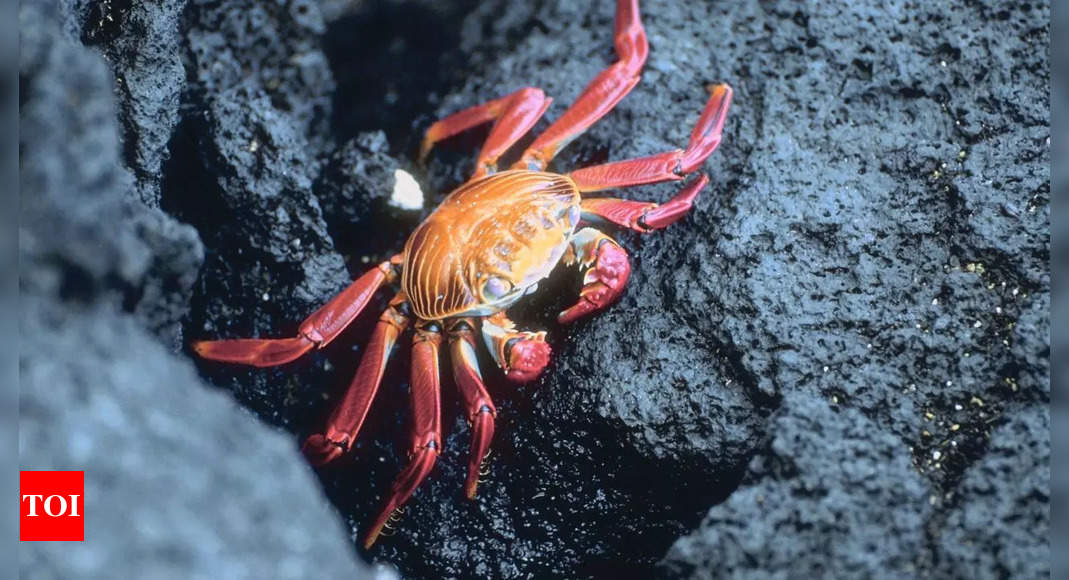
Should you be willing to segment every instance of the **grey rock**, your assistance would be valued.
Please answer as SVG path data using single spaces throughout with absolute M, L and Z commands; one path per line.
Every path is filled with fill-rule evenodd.
M 771 425 L 769 447 L 756 455 L 751 463 L 744 486 L 722 504 L 711 509 L 698 530 L 678 540 L 665 557 L 662 569 L 668 576 L 704 578 L 737 577 L 787 578 L 860 577 L 910 578 L 919 575 L 917 556 L 927 548 L 926 523 L 933 510 L 928 501 L 930 485 L 913 467 L 905 444 L 856 409 L 838 409 L 821 400 L 794 393 L 786 395 Z
M 175 298 L 195 280 L 201 257 L 197 233 L 132 196 L 134 182 L 123 160 L 113 82 L 107 63 L 92 50 L 77 44 L 65 25 L 73 15 L 50 2 L 24 2 L 19 11 L 23 58 L 20 64 L 20 181 L 22 201 L 20 240 L 19 461 L 22 470 L 60 469 L 85 471 L 85 542 L 28 542 L 19 549 L 19 574 L 26 578 L 251 578 L 359 577 L 373 574 L 354 555 L 336 515 L 316 487 L 313 476 L 289 439 L 263 425 L 224 393 L 204 385 L 189 362 L 170 352 L 151 312 L 188 310 L 188 296 Z
M 169 142 L 180 116 L 180 103 L 186 80 L 182 57 L 180 29 L 185 0 L 171 0 L 160 2 L 134 2 L 115 0 L 92 2 L 73 0 L 65 12 L 70 15 L 82 41 L 89 46 L 99 46 L 113 70 L 126 162 L 137 183 L 138 198 L 149 207 L 159 207 L 163 164 L 169 156 Z
M 197 227 L 209 251 L 193 303 L 209 300 L 205 296 L 226 296 L 233 305 L 256 301 L 271 302 L 292 320 L 299 320 L 348 283 L 345 265 L 329 236 L 320 205 L 311 188 L 319 167 L 319 154 L 326 139 L 325 124 L 330 113 L 331 73 L 316 41 L 324 26 L 314 2 L 224 3 L 194 2 L 188 8 L 189 27 L 185 32 L 191 65 L 192 106 L 200 113 L 186 118 L 179 129 L 163 203 L 168 209 Z M 224 330 L 204 321 L 201 311 L 193 314 L 196 337 Z M 267 332 L 269 325 L 222 315 L 247 335 L 252 326 Z M 213 299 L 210 309 L 225 308 Z
M 987 454 L 967 470 L 957 491 L 957 504 L 948 512 L 937 550 L 946 576 L 981 578 L 1007 577 L 1020 578 L 1045 578 L 1051 574 L 1050 531 L 1050 414 L 1045 406 L 1032 405 L 1022 409 L 993 431 Z
M 205 388 L 188 362 L 178 360 L 129 317 L 118 316 L 105 303 L 73 309 L 63 300 L 35 297 L 22 300 L 22 340 L 19 442 L 21 470 L 68 469 L 85 471 L 85 542 L 27 542 L 19 549 L 21 578 L 113 578 L 117 576 L 164 578 L 305 578 L 315 575 L 356 578 L 372 574 L 356 559 L 335 513 L 315 489 L 314 477 L 288 438 L 267 428 L 237 406 L 227 394 Z
M 49 3 L 27 3 L 20 11 L 22 59 L 19 66 L 23 97 L 20 122 L 22 132 L 36 136 L 22 144 L 23 167 L 20 173 L 21 191 L 38 193 L 24 197 L 24 214 L 54 225 L 54 230 L 46 227 L 21 232 L 21 241 L 30 252 L 41 252 L 70 266 L 66 280 L 40 280 L 37 272 L 23 272 L 23 284 L 62 285 L 67 293 L 107 293 L 111 301 L 138 316 L 146 327 L 164 342 L 177 347 L 181 342 L 181 320 L 187 315 L 196 271 L 204 257 L 197 231 L 139 199 L 137 182 L 122 161 L 123 143 L 114 119 L 118 111 L 112 88 L 114 82 L 103 59 L 87 50 L 73 50 L 69 35 L 61 32 L 75 21 L 71 12 Z M 160 70 L 160 77 L 170 79 L 174 71 Z M 113 243 L 103 243 L 102 237 L 113 237 Z

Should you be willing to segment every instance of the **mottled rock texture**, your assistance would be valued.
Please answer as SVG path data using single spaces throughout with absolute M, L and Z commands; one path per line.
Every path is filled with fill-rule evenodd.
M 578 273 L 562 268 L 512 315 L 526 328 L 548 329 L 555 361 L 537 382 L 517 388 L 483 362 L 500 413 L 490 472 L 475 503 L 462 498 L 469 432 L 446 380 L 446 450 L 392 536 L 362 556 L 396 566 L 405 577 L 1043 577 L 1049 556 L 1050 133 L 1049 2 L 669 2 L 642 2 L 651 50 L 642 81 L 617 109 L 568 147 L 552 165 L 559 170 L 656 153 L 683 146 L 713 82 L 729 82 L 736 91 L 722 146 L 705 165 L 712 184 L 688 217 L 657 235 L 618 234 L 632 258 L 633 274 L 625 296 L 607 312 L 568 328 L 553 317 L 578 291 Z M 35 257 L 26 279 L 45 297 L 36 312 L 64 317 L 126 313 L 99 332 L 151 332 L 164 344 L 128 339 L 102 352 L 99 373 L 134 373 L 157 389 L 198 389 L 164 347 L 188 356 L 191 338 L 291 335 L 306 316 L 371 264 L 399 250 L 409 230 L 469 173 L 485 128 L 443 143 L 424 167 L 414 161 L 421 132 L 436 118 L 529 85 L 555 98 L 546 119 L 560 115 L 593 76 L 612 61 L 612 2 L 269 1 L 134 3 L 65 3 L 65 35 L 88 44 L 62 53 L 94 63 L 78 67 L 23 39 L 23 99 L 48 89 L 96 95 L 79 108 L 60 108 L 51 93 L 22 102 L 36 164 L 23 168 L 23 188 L 60 192 L 74 201 L 47 201 L 40 218 L 59 238 L 29 237 Z M 255 370 L 198 362 L 201 375 L 267 422 L 292 434 L 289 445 L 240 438 L 218 467 L 289 486 L 279 505 L 319 497 L 313 486 L 257 462 L 266 445 L 290 462 L 299 439 L 318 429 L 352 375 L 375 316 L 369 313 L 324 351 L 282 368 Z M 405 460 L 408 353 L 401 345 L 354 452 L 320 472 L 320 481 L 354 537 L 361 534 Z M 414 173 L 429 201 L 420 213 L 387 204 L 398 168 Z M 319 552 L 340 566 L 353 564 L 327 519 Z M 666 200 L 675 185 L 628 189 L 629 199 Z M 186 436 L 206 439 L 214 432 L 193 422 Z M 84 126 L 84 140 L 58 137 Z M 257 534 L 283 534 L 268 523 Z M 157 395 L 166 409 L 175 393 Z
M 130 63 L 154 33 L 177 32 L 182 3 L 143 12 L 128 5 L 122 15 L 147 26 L 141 31 L 126 29 L 103 54 L 78 42 L 84 14 L 76 5 L 24 1 L 20 8 L 20 186 L 21 190 L 19 463 L 22 470 L 84 470 L 85 542 L 30 542 L 19 547 L 19 575 L 24 578 L 287 578 L 372 576 L 349 547 L 347 534 L 288 437 L 267 427 L 236 404 L 231 396 L 205 384 L 188 360 L 173 351 L 180 339 L 159 322 L 177 323 L 188 312 L 190 291 L 204 257 L 196 230 L 174 220 L 141 194 L 163 180 L 159 159 L 175 126 L 164 120 L 144 126 L 135 94 L 153 85 L 163 93 L 184 83 L 184 69 Z M 139 78 L 160 77 L 129 92 L 117 89 L 115 70 L 128 66 Z

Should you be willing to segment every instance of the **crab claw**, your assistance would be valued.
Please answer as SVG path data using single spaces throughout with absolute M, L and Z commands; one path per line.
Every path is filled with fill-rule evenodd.
M 551 350 L 545 339 L 546 335 L 544 331 L 539 332 L 517 331 L 513 322 L 501 311 L 482 320 L 482 330 L 484 341 L 493 358 L 505 373 L 507 379 L 519 383 L 533 381 L 548 364 Z
M 513 338 L 506 343 L 507 359 L 506 378 L 514 382 L 522 383 L 534 380 L 548 364 L 551 352 L 550 346 L 545 340 L 545 332 L 539 333 L 524 333 L 524 338 Z
M 589 267 L 584 276 L 583 285 L 578 302 L 560 313 L 557 320 L 562 324 L 568 324 L 588 314 L 605 308 L 622 294 L 630 274 L 630 267 L 627 254 L 615 241 L 598 231 L 591 229 L 584 229 L 576 236 L 577 254 L 585 257 L 579 263 Z
M 379 536 L 384 526 L 386 526 L 395 512 L 409 499 L 421 482 L 426 478 L 435 464 L 439 451 L 437 445 L 432 441 L 427 445 L 422 447 L 416 451 L 407 467 L 398 477 L 391 488 L 391 494 L 383 509 L 374 522 L 364 541 L 364 548 L 369 549 L 375 542 Z
M 465 484 L 465 493 L 468 499 L 475 498 L 483 461 L 487 456 L 494 433 L 494 412 L 490 407 L 485 405 L 472 419 L 472 439 L 467 480 Z

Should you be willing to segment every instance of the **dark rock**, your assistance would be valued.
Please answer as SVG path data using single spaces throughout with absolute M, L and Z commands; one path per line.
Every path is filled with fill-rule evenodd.
M 290 318 L 301 317 L 346 283 L 347 276 L 341 256 L 335 252 L 311 184 L 319 168 L 318 156 L 326 137 L 323 129 L 330 112 L 329 94 L 334 85 L 323 56 L 316 46 L 316 35 L 323 33 L 323 25 L 314 4 L 305 2 L 279 3 L 244 2 L 217 3 L 191 2 L 189 9 L 189 28 L 186 32 L 192 63 L 192 106 L 202 113 L 188 118 L 181 127 L 165 190 L 164 206 L 196 225 L 210 250 L 202 277 L 211 290 L 225 282 L 218 273 L 221 268 L 240 265 L 247 271 L 229 292 L 212 292 L 202 285 L 193 300 L 199 301 L 206 291 L 212 296 L 228 296 L 239 304 L 267 296 L 285 296 Z M 284 272 L 267 281 L 251 272 L 252 265 L 262 261 Z
M 20 68 L 21 293 L 19 314 L 20 334 L 19 461 L 21 469 L 69 469 L 85 471 L 85 542 L 31 542 L 20 547 L 20 574 L 27 578 L 253 578 L 357 577 L 371 574 L 354 556 L 338 521 L 314 485 L 312 475 L 290 441 L 262 425 L 225 395 L 202 384 L 189 362 L 178 358 L 149 333 L 157 329 L 140 305 L 147 300 L 157 309 L 188 309 L 188 299 L 175 299 L 175 287 L 188 286 L 196 276 L 201 250 L 195 232 L 133 198 L 134 181 L 123 164 L 112 80 L 107 64 L 94 51 L 75 44 L 66 25 L 72 14 L 48 2 L 23 2 L 19 12 L 23 59 Z M 185 247 L 178 249 L 169 240 L 184 240 Z
M 172 0 L 160 2 L 132 2 L 128 0 L 108 0 L 97 2 L 74 0 L 69 12 L 75 16 L 82 41 L 89 46 L 99 46 L 112 67 L 117 94 L 126 161 L 137 182 L 138 197 L 144 204 L 159 208 L 163 164 L 169 153 L 169 141 L 179 119 L 181 94 L 187 82 L 181 56 L 180 17 L 186 4 L 186 0 Z
M 387 134 L 393 151 L 413 151 L 418 145 L 419 134 L 411 129 L 414 119 L 423 119 L 428 123 L 443 92 L 465 78 L 467 70 L 467 55 L 455 49 L 463 40 L 462 20 L 478 2 L 474 0 L 382 0 L 350 2 L 347 10 L 337 11 L 338 0 L 320 0 L 328 26 L 322 44 L 337 85 L 333 98 L 334 106 L 330 130 L 340 143 L 366 132 L 383 131 Z
M 957 504 L 947 514 L 937 550 L 946 577 L 987 577 L 1042 578 L 1050 574 L 1051 554 L 1048 543 L 1050 532 L 1050 415 L 1047 406 L 1031 405 L 1014 414 L 1006 423 L 993 430 L 987 454 L 966 471 L 956 492 Z
M 748 159 L 732 201 L 735 217 L 725 221 L 710 253 L 722 257 L 724 276 L 706 277 L 726 315 L 719 325 L 745 352 L 741 364 L 772 392 L 823 399 L 844 410 L 856 410 L 871 420 L 873 444 L 890 434 L 900 438 L 930 488 L 931 511 L 915 504 L 874 505 L 868 518 L 842 524 L 851 538 L 889 537 L 868 570 L 904 571 L 902 551 L 914 550 L 909 575 L 1038 576 L 1045 563 L 1028 558 L 1047 549 L 1041 533 L 1010 531 L 1002 556 L 981 558 L 979 544 L 956 552 L 952 571 L 942 555 L 945 543 L 963 535 L 962 518 L 952 517 L 967 474 L 1001 453 L 990 442 L 992 425 L 1018 422 L 1023 404 L 1036 404 L 1043 414 L 1049 401 L 1049 147 L 1047 54 L 1029 47 L 1047 42 L 1046 7 L 913 6 L 902 19 L 859 4 L 799 8 L 786 3 L 756 9 L 735 5 L 710 18 L 726 40 L 716 58 L 734 63 L 740 85 L 733 144 L 747 150 Z M 770 574 L 839 577 L 854 575 L 848 560 L 829 558 L 821 569 L 778 557 L 836 541 L 838 532 L 805 525 L 804 510 L 789 519 L 745 506 L 755 492 L 779 485 L 779 477 L 764 475 L 757 460 L 744 487 L 710 513 L 707 525 L 672 548 L 665 565 L 672 571 L 702 576 Z M 926 515 L 926 541 L 917 547 L 880 522 L 898 513 Z M 1050 440 L 1018 431 L 1029 464 L 1043 464 Z M 777 540 L 769 559 L 729 540 L 742 534 Z M 973 500 L 974 522 L 1001 518 L 997 506 Z M 1016 526 L 1045 529 L 1045 514 L 1026 511 Z M 1003 470 L 984 470 L 1006 487 L 1017 483 Z M 800 477 L 836 478 L 832 464 Z M 719 532 L 724 520 L 748 513 Z
M 361 134 L 348 141 L 330 155 L 316 182 L 314 190 L 322 204 L 324 216 L 336 246 L 349 251 L 358 251 L 359 255 L 351 255 L 347 260 L 354 268 L 365 269 L 399 252 L 411 230 L 418 224 L 418 212 L 392 207 L 388 204 L 396 181 L 395 170 L 407 168 L 389 154 L 389 144 L 383 132 Z
M 725 502 L 711 510 L 697 531 L 678 540 L 665 558 L 662 572 L 673 577 L 744 577 L 758 572 L 774 577 L 917 577 L 917 556 L 927 548 L 925 525 L 933 510 L 928 501 L 928 484 L 913 467 L 906 445 L 856 409 L 837 409 L 823 401 L 803 394 L 786 394 L 775 419 L 769 424 L 770 444 L 752 460 L 744 485 Z
M 350 282 L 343 259 L 334 247 L 312 186 L 328 136 L 326 128 L 331 108 L 332 76 L 317 41 L 325 28 L 314 2 L 235 2 L 221 3 L 190 1 L 184 33 L 190 60 L 190 108 L 197 112 L 184 118 L 175 139 L 164 188 L 163 207 L 196 226 L 209 251 L 193 299 L 193 312 L 187 330 L 193 339 L 294 331 L 298 322 Z M 284 413 L 256 404 L 254 400 L 284 392 L 260 383 L 235 390 L 238 398 L 282 424 L 288 423 Z M 324 382 L 321 370 L 295 377 L 298 384 L 315 385 Z
M 22 124 L 44 138 L 22 154 L 34 158 L 35 164 L 22 170 L 23 190 L 42 191 L 48 195 L 28 200 L 30 205 L 63 206 L 53 219 L 66 221 L 73 236 L 64 248 L 55 243 L 52 249 L 87 277 L 86 283 L 112 285 L 115 300 L 137 315 L 158 338 L 176 348 L 182 343 L 180 320 L 187 315 L 196 271 L 203 259 L 203 250 L 196 232 L 158 209 L 159 166 L 177 113 L 176 93 L 185 79 L 173 48 L 167 49 L 168 29 L 172 36 L 178 27 L 173 8 L 134 8 L 114 15 L 125 23 L 121 38 L 97 38 L 101 42 L 109 41 L 107 53 L 119 78 L 127 78 L 118 108 L 112 95 L 115 79 L 100 69 L 99 60 L 82 51 L 57 51 L 51 31 L 60 23 L 68 31 L 89 30 L 84 16 L 90 10 L 75 2 L 60 9 L 29 9 L 19 15 L 27 25 L 22 32 L 22 92 L 49 96 L 25 104 Z M 102 215 L 117 215 L 112 233 L 120 245 L 136 249 L 123 256 L 105 250 L 89 240 Z M 110 120 L 119 112 L 126 135 L 121 136 Z M 122 197 L 109 196 L 112 188 L 122 189 Z M 127 154 L 128 165 L 121 164 L 123 147 Z M 90 95 L 110 95 L 82 102 Z M 63 132 L 68 126 L 77 129 L 73 134 Z M 81 281 L 72 285 L 83 289 Z

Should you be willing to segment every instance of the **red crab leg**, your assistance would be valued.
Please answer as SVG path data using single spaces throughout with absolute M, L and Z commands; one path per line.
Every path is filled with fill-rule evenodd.
M 405 503 L 432 469 L 441 450 L 439 359 L 439 348 L 443 338 L 435 323 L 421 322 L 417 327 L 412 348 L 411 391 L 411 439 L 410 462 L 391 486 L 391 494 L 382 511 L 375 521 L 365 540 L 365 548 L 370 548 L 393 513 Z
M 581 200 L 582 215 L 584 220 L 593 221 L 600 218 L 642 233 L 666 227 L 681 218 L 692 209 L 693 203 L 698 194 L 708 183 L 708 176 L 699 173 L 699 177 L 683 188 L 675 197 L 663 204 L 625 200 L 612 198 L 595 198 Z
M 514 144 L 527 133 L 542 116 L 553 99 L 546 98 L 542 90 L 527 88 L 514 93 L 507 107 L 498 119 L 483 146 L 476 163 L 476 169 L 472 177 L 473 180 L 496 172 L 498 159 Z
M 293 361 L 314 348 L 321 348 L 327 345 L 355 320 L 382 284 L 397 277 L 391 264 L 395 259 L 381 264 L 363 275 L 330 301 L 302 322 L 296 337 L 281 339 L 239 339 L 200 341 L 192 343 L 193 348 L 201 357 L 212 360 L 263 367 L 275 366 Z
M 335 407 L 328 420 L 324 433 L 310 435 L 302 447 L 302 451 L 312 465 L 320 466 L 338 457 L 350 449 L 360 430 L 380 384 L 391 351 L 399 335 L 404 332 L 410 322 L 403 295 L 399 294 L 392 300 L 390 306 L 382 313 L 369 341 L 356 373 L 340 402 Z
M 683 176 L 696 170 L 720 144 L 723 127 L 732 97 L 732 90 L 726 83 L 712 87 L 710 97 L 697 124 L 691 134 L 687 149 L 683 151 L 678 150 L 636 159 L 616 162 L 579 169 L 569 174 L 583 193 L 617 187 L 622 187 L 683 179 Z
M 544 169 L 549 162 L 561 149 L 605 115 L 639 82 L 639 74 L 648 56 L 648 42 L 641 20 L 636 0 L 618 0 L 617 5 L 614 40 L 618 61 L 600 73 L 584 90 L 569 109 L 531 144 L 513 168 L 530 169 Z
M 526 87 L 498 99 L 463 110 L 436 122 L 427 130 L 421 145 L 420 158 L 422 162 L 436 143 L 470 129 L 497 119 L 495 124 L 481 151 L 477 165 L 477 173 L 485 175 L 485 167 L 496 163 L 497 158 L 501 155 L 537 122 L 551 102 L 540 88 Z
M 454 378 L 466 408 L 469 422 L 472 427 L 472 438 L 468 474 L 465 486 L 465 493 L 469 499 L 474 499 L 481 465 L 488 452 L 494 432 L 494 420 L 497 414 L 496 409 L 484 385 L 476 358 L 474 318 L 461 318 L 453 323 L 448 334 Z
M 563 324 L 572 322 L 585 315 L 608 306 L 622 293 L 630 274 L 630 266 L 627 254 L 612 238 L 592 228 L 584 228 L 573 236 L 572 247 L 573 254 L 567 263 L 577 263 L 582 268 L 587 268 L 584 275 L 582 288 L 578 302 L 558 315 L 558 321 Z
M 516 331 L 514 323 L 501 311 L 484 319 L 482 323 L 482 333 L 487 347 L 491 355 L 505 373 L 507 379 L 518 383 L 528 382 L 536 378 L 548 363 L 550 356 L 550 347 L 545 341 L 545 332 L 537 332 Z

